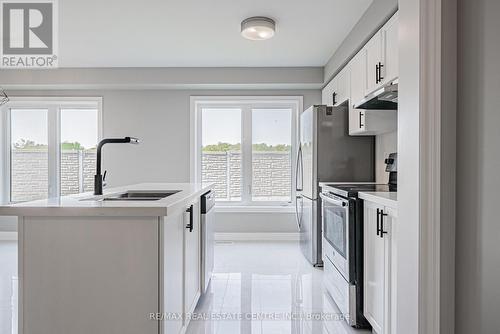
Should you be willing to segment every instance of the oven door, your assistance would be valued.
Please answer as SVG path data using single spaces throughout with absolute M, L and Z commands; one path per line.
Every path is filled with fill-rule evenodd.
M 328 257 L 333 264 L 347 281 L 350 282 L 349 271 L 349 200 L 333 195 L 320 194 L 322 201 L 322 216 L 323 238 L 327 243 L 324 247 L 324 255 Z

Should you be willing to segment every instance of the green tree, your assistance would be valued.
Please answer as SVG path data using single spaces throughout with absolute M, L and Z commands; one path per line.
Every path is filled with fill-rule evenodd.
M 282 144 L 273 145 L 269 145 L 265 143 L 257 143 L 252 145 L 253 150 L 255 151 L 259 151 L 270 152 L 270 151 L 275 152 L 288 152 L 292 149 L 290 145 Z
M 85 148 L 78 142 L 68 142 L 66 141 L 61 144 L 61 149 L 64 150 L 84 150 Z
M 236 151 L 240 151 L 241 149 L 241 144 L 239 143 L 233 144 L 221 142 L 218 142 L 218 144 L 207 145 L 203 147 L 203 151 L 206 152 L 221 152 Z
M 204 146 L 203 149 L 204 152 L 220 152 L 237 151 L 241 151 L 241 143 L 233 144 L 222 142 L 218 142 L 217 144 L 213 144 Z M 285 144 L 269 145 L 265 143 L 257 143 L 252 145 L 252 149 L 255 151 L 268 152 L 287 152 L 291 151 L 291 146 Z
M 26 149 L 46 149 L 47 147 L 47 145 L 41 144 L 37 144 L 35 141 L 27 139 L 22 138 L 13 144 L 14 149 L 19 149 L 17 150 Z

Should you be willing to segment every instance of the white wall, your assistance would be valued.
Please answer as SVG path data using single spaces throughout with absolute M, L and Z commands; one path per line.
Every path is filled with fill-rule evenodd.
M 190 162 L 189 142 L 190 138 L 190 95 L 297 95 L 304 96 L 304 108 L 321 102 L 320 90 L 60 90 L 45 91 L 10 91 L 10 96 L 103 96 L 103 137 L 113 137 L 134 136 L 140 138 L 141 145 L 107 145 L 103 150 L 103 170 L 108 170 L 107 179 L 109 187 L 144 182 L 189 182 Z M 286 213 L 280 215 L 266 214 L 254 219 L 243 220 L 236 214 L 224 214 L 218 231 L 222 233 L 226 226 L 232 232 L 252 232 L 281 231 L 285 232 L 296 231 L 294 214 Z M 231 221 L 235 224 L 232 228 Z
M 500 84 L 500 0 L 458 0 L 458 101 L 457 134 L 456 262 L 456 333 L 498 333 L 500 326 L 500 220 L 498 194 L 500 187 L 500 133 L 498 129 L 500 122 L 500 95 L 498 91 Z

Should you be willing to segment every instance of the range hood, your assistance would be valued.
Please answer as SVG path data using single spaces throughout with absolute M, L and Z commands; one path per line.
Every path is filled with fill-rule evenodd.
M 394 82 L 377 90 L 365 97 L 365 98 L 355 105 L 355 109 L 376 110 L 397 110 L 398 104 L 398 82 Z

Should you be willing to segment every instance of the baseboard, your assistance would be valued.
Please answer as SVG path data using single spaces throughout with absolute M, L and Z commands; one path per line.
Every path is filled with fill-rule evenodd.
M 215 240 L 218 241 L 299 241 L 299 233 L 294 232 L 288 233 L 262 232 L 257 233 L 215 233 Z

